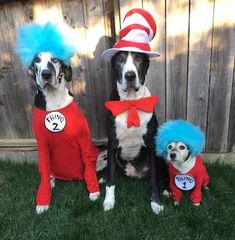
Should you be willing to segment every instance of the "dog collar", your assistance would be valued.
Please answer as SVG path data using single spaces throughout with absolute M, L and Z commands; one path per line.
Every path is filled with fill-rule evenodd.
M 111 101 L 106 101 L 105 103 L 105 107 L 112 112 L 113 116 L 116 116 L 126 111 L 128 111 L 127 122 L 127 127 L 129 128 L 132 126 L 140 127 L 140 120 L 139 115 L 137 110 L 140 110 L 146 112 L 153 112 L 154 108 L 160 98 L 157 96 L 151 96 L 149 97 L 143 98 L 136 100 L 131 100 Z

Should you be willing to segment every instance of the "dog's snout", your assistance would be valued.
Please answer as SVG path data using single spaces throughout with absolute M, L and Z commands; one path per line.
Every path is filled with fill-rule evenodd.
M 170 152 L 170 157 L 171 159 L 175 159 L 176 155 L 176 153 L 172 152 L 171 154 Z
M 42 71 L 41 75 L 44 79 L 48 80 L 52 78 L 52 74 L 51 70 L 47 69 L 46 69 Z
M 134 81 L 136 78 L 136 73 L 133 71 L 129 71 L 125 73 L 125 79 L 128 81 Z

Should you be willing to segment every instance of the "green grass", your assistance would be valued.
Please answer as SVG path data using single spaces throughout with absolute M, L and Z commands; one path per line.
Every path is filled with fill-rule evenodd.
M 208 164 L 208 172 L 211 178 L 211 191 L 204 195 L 202 206 L 198 208 L 193 207 L 186 195 L 181 206 L 174 207 L 170 199 L 161 198 L 166 210 L 160 215 L 154 215 L 150 209 L 149 198 L 149 185 L 148 181 L 138 181 L 134 179 L 128 178 L 117 173 L 116 200 L 115 208 L 111 211 L 105 213 L 102 209 L 102 204 L 104 197 L 104 186 L 101 187 L 101 198 L 96 202 L 91 202 L 88 198 L 84 182 L 73 182 L 57 181 L 55 189 L 53 191 L 53 200 L 50 209 L 45 214 L 38 216 L 35 212 L 35 196 L 39 179 L 36 166 L 27 164 L 15 164 L 8 162 L 0 162 L 0 240 L 6 240 L 10 239 L 19 240 L 34 240 L 38 239 L 43 240 L 76 240 L 80 239 L 103 240 L 109 239 L 115 240 L 124 239 L 131 240 L 172 239 L 176 240 L 181 239 L 209 240 L 224 239 L 235 239 L 235 169 L 228 165 Z

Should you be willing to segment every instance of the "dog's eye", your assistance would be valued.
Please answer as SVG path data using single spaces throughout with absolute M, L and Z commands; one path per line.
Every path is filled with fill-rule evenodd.
M 36 63 L 40 63 L 41 61 L 40 57 L 36 56 L 34 60 Z
M 124 57 L 120 55 L 118 58 L 118 60 L 121 64 L 124 60 Z
M 56 58 L 51 58 L 51 60 L 53 63 L 57 63 L 59 60 Z
M 185 148 L 185 146 L 181 145 L 179 146 L 180 150 L 184 150 Z
M 137 63 L 138 62 L 142 62 L 142 57 L 140 55 L 136 55 L 135 59 Z
M 172 149 L 172 145 L 168 145 L 168 149 L 171 150 Z

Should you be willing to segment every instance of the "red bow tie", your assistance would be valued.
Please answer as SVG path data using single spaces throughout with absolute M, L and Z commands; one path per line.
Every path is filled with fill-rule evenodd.
M 140 127 L 140 120 L 139 115 L 137 110 L 140 110 L 146 112 L 152 112 L 154 111 L 154 107 L 157 103 L 160 97 L 156 96 L 151 96 L 149 97 L 143 98 L 136 100 L 129 100 L 113 101 L 109 101 L 105 102 L 105 107 L 112 112 L 113 116 L 116 116 L 125 111 L 129 110 L 127 120 L 127 127 L 129 128 L 132 126 Z

